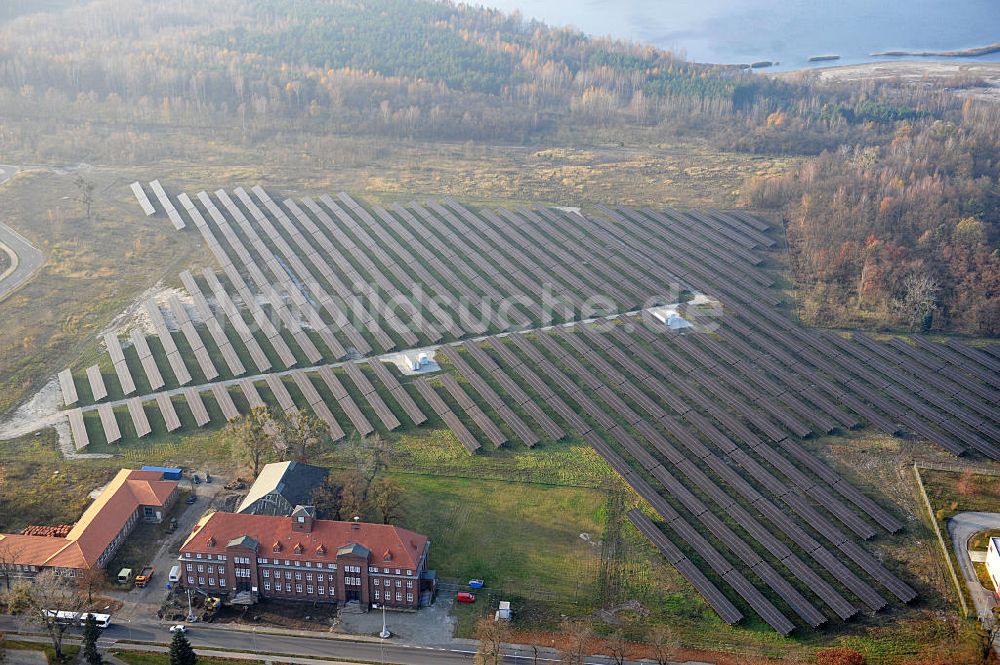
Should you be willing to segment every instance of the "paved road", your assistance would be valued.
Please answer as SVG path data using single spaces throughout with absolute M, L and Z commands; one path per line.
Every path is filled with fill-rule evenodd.
M 990 529 L 1000 529 L 1000 513 L 976 512 L 965 512 L 957 514 L 948 520 L 947 527 L 958 562 L 967 587 L 976 609 L 977 614 L 981 620 L 992 620 L 992 609 L 996 603 L 993 595 L 984 589 L 978 579 L 968 552 L 968 542 L 971 537 L 978 532 Z
M 0 301 L 27 281 L 43 263 L 44 258 L 41 252 L 15 231 L 0 221 L 0 251 L 6 251 L 13 254 L 13 264 L 10 271 L 0 275 Z M 0 165 L 0 186 L 17 172 L 17 167 L 4 165 Z
M 188 638 L 199 653 L 234 658 L 247 658 L 247 652 L 281 656 L 280 662 L 308 662 L 309 657 L 328 659 L 340 659 L 400 665 L 458 665 L 472 662 L 475 649 L 474 642 L 462 641 L 436 647 L 396 644 L 391 641 L 382 642 L 376 638 L 348 639 L 316 636 L 288 631 L 280 634 L 213 625 L 197 624 L 189 629 Z M 170 638 L 166 625 L 146 620 L 116 622 L 101 633 L 101 648 L 108 649 L 120 642 L 143 642 L 143 645 L 119 644 L 122 649 L 165 650 Z M 506 652 L 505 663 L 522 664 L 535 662 L 531 648 L 513 647 Z M 0 616 L 0 630 L 12 634 L 24 629 L 37 633 L 37 628 L 26 628 L 18 617 Z M 551 650 L 541 649 L 536 662 L 548 665 L 559 661 L 557 654 Z M 587 665 L 608 665 L 614 661 L 596 655 L 586 660 Z M 631 665 L 638 665 L 639 661 L 627 661 Z

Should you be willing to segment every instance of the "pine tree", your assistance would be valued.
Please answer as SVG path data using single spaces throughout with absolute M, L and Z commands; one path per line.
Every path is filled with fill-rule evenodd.
M 88 613 L 84 625 L 82 650 L 84 658 L 89 665 L 99 665 L 103 662 L 102 658 L 97 649 L 97 641 L 100 634 L 100 630 L 97 625 L 96 620 L 93 614 Z
M 175 632 L 170 646 L 169 655 L 170 665 L 196 665 L 197 661 L 197 656 L 184 634 L 180 632 Z

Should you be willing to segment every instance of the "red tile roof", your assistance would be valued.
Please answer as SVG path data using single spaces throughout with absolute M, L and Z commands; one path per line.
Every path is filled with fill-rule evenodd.
M 125 525 L 130 516 L 141 506 L 163 506 L 177 487 L 178 482 L 162 480 L 162 472 L 122 469 L 83 513 L 79 521 L 61 538 L 36 535 L 0 534 L 0 551 L 7 550 L 19 564 L 69 568 L 89 568 L 97 564 L 100 557 Z
M 426 536 L 392 525 L 324 520 L 314 520 L 311 532 L 292 531 L 293 522 L 290 517 L 216 512 L 203 516 L 181 548 L 181 552 L 210 552 L 222 549 L 218 543 L 226 543 L 243 536 L 248 536 L 261 544 L 260 556 L 267 557 L 278 544 L 283 557 L 299 557 L 315 561 L 321 548 L 326 552 L 354 543 L 361 545 L 373 553 L 373 562 L 379 562 L 381 553 L 391 553 L 393 567 L 416 569 L 428 540 Z M 213 538 L 217 541 L 215 548 L 209 546 L 208 541 Z M 296 545 L 300 545 L 302 554 L 294 554 Z

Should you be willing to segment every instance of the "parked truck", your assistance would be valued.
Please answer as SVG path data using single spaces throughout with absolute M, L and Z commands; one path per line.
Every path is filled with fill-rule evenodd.
M 154 574 L 154 566 L 146 566 L 141 570 L 139 574 L 135 576 L 135 587 L 146 587 L 148 583 Z

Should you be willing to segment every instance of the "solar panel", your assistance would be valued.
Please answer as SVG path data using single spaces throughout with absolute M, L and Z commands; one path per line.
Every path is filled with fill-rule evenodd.
M 89 437 L 86 428 L 82 410 L 78 408 L 68 411 L 68 417 L 75 448 L 77 451 L 89 445 Z
M 155 213 L 155 209 L 150 202 L 140 183 L 138 181 L 131 183 L 130 187 L 145 215 L 149 216 Z
M 121 433 L 112 408 L 110 404 L 100 404 L 97 409 L 104 431 L 107 443 L 114 443 L 121 439 Z
M 164 420 L 167 431 L 171 432 L 181 427 L 181 423 L 177 415 L 170 397 L 164 393 L 158 393 L 155 397 L 156 401 Z
M 64 406 L 69 406 L 79 401 L 75 383 L 70 369 L 63 369 L 58 375 L 60 385 L 63 397 L 63 402 Z
M 240 415 L 227 388 L 222 383 L 215 383 L 211 385 L 211 391 L 223 414 L 226 420 L 229 421 L 237 419 Z
M 281 378 L 273 374 L 267 374 L 264 378 L 270 390 L 275 397 L 281 409 L 287 414 L 298 410 L 289 392 L 282 382 Z
M 196 388 L 187 388 L 182 391 L 186 401 L 195 419 L 197 427 L 201 427 L 208 423 L 210 419 L 206 408 L 200 394 Z
M 108 393 L 100 370 L 97 365 L 93 365 L 87 368 L 86 372 L 93 396 L 94 402 L 99 401 L 107 397 Z
M 133 422 L 137 437 L 141 438 L 147 435 L 151 432 L 151 428 L 140 399 L 136 397 L 130 399 L 126 402 L 129 413 Z

